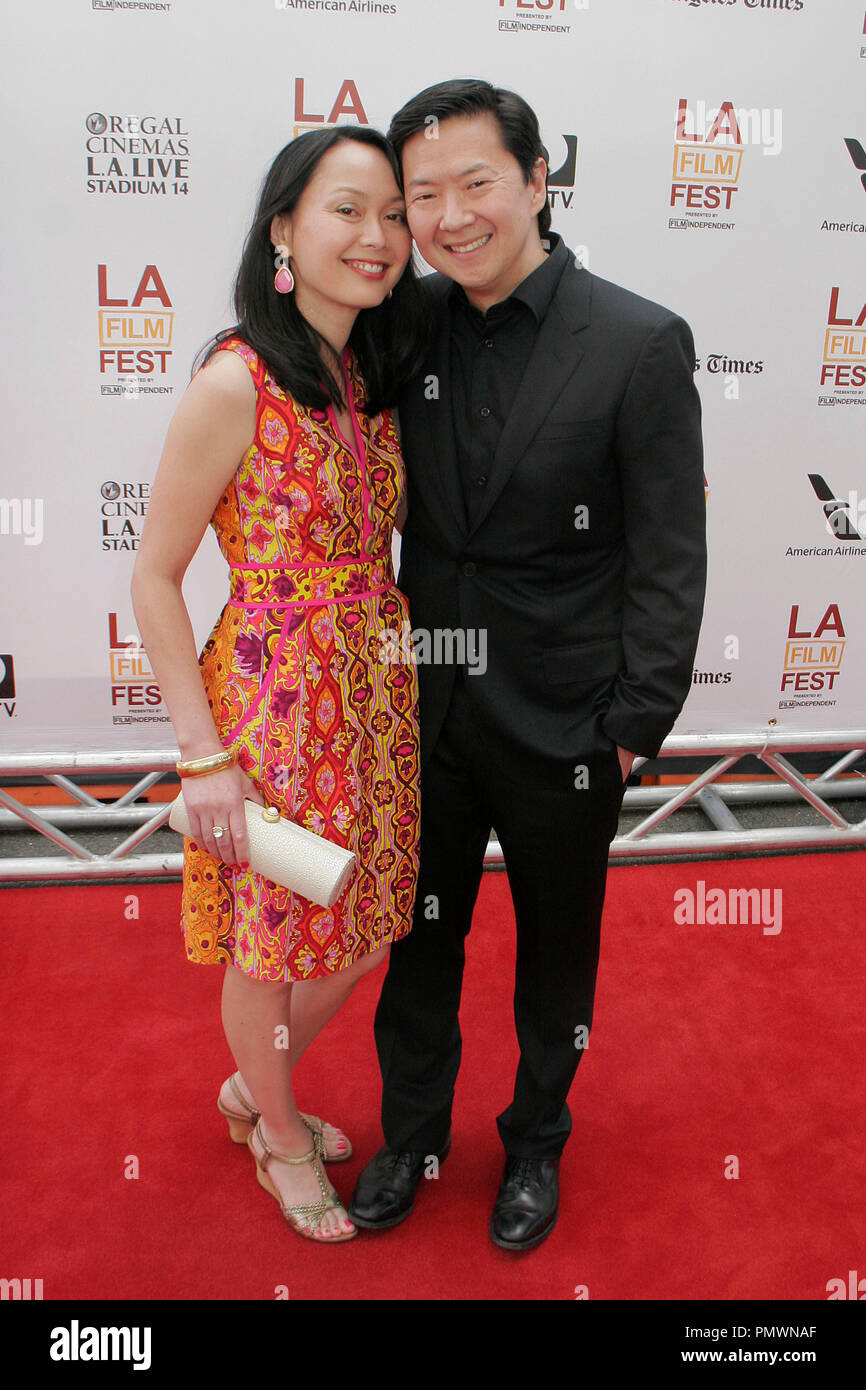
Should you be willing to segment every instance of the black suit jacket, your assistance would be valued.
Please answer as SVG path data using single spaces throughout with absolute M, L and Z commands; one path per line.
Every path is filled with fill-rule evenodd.
M 587 272 L 569 255 L 505 424 L 486 488 L 469 521 L 462 495 L 451 431 L 448 277 L 433 275 L 422 282 L 434 320 L 424 368 L 403 392 L 398 402 L 408 479 L 408 516 L 402 539 L 399 585 L 409 598 L 412 630 L 486 629 L 486 672 L 466 677 L 485 717 L 527 751 L 570 757 L 620 746 L 653 757 L 670 730 L 688 694 L 703 605 L 706 563 L 700 402 L 693 378 L 695 350 L 689 326 L 670 311 Z M 429 756 L 447 712 L 456 666 L 419 662 L 422 761 Z

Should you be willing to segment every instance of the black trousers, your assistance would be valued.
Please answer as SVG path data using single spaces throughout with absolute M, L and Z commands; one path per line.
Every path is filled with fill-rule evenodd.
M 383 1084 L 382 1121 L 385 1140 L 391 1149 L 437 1152 L 449 1134 L 453 1093 L 461 1056 L 459 1010 L 465 952 L 491 825 L 502 846 L 516 917 L 517 944 L 514 1013 L 520 1052 L 512 1102 L 496 1122 L 508 1156 L 553 1157 L 560 1155 L 572 1127 L 566 1098 L 591 1027 L 609 846 L 615 834 L 624 788 L 616 748 L 584 758 L 577 754 L 539 760 L 494 731 L 479 716 L 472 697 L 472 674 L 458 672 L 448 716 L 421 776 L 420 872 L 412 932 L 393 946 L 375 1018 L 375 1036 Z

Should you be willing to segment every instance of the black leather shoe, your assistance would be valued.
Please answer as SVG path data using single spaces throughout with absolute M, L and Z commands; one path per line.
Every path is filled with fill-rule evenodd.
M 417 1188 L 423 1174 L 429 1154 L 416 1151 L 395 1151 L 384 1145 L 360 1174 L 348 1208 L 350 1219 L 357 1226 L 370 1229 L 385 1229 L 397 1225 L 409 1215 L 413 1207 Z M 441 1164 L 450 1149 L 451 1139 L 449 1135 L 442 1150 L 436 1155 Z
M 508 1157 L 490 1223 L 491 1239 L 501 1248 L 518 1251 L 531 1249 L 539 1244 L 549 1235 L 557 1221 L 559 1196 L 558 1183 L 559 1158 L 540 1159 Z

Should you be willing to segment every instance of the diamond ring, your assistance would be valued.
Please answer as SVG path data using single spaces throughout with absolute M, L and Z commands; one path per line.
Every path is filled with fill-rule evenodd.
M 226 832 L 228 828 L 220 826 L 213 826 L 212 831 L 214 838 L 219 838 L 223 836 Z

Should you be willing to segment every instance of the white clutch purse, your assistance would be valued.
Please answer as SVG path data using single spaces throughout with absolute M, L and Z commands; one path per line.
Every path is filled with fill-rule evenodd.
M 263 807 L 246 798 L 244 803 L 249 844 L 249 863 L 253 871 L 323 906 L 331 907 L 352 879 L 356 865 L 356 856 L 353 852 L 309 831 L 282 817 L 275 807 Z M 187 837 L 192 834 L 182 792 L 173 803 L 168 822 L 172 829 Z

